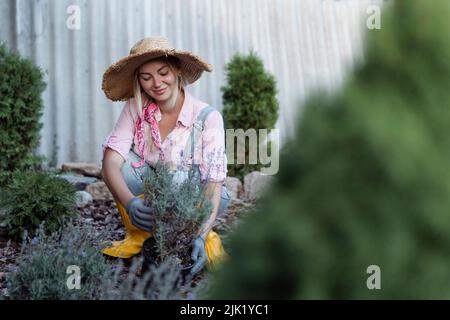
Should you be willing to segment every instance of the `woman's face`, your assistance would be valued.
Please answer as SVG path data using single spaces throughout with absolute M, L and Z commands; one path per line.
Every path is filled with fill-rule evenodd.
M 167 62 L 155 60 L 147 63 L 141 66 L 139 70 L 139 79 L 142 89 L 152 98 L 157 102 L 162 102 L 171 101 L 170 99 L 177 94 L 178 86 L 177 75 L 172 70 Z

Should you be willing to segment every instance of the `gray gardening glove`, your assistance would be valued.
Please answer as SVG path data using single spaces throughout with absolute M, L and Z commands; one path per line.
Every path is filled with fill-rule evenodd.
M 208 257 L 206 253 L 205 245 L 205 241 L 202 237 L 198 237 L 194 242 L 193 245 L 193 249 L 192 251 L 191 258 L 195 263 L 192 268 L 191 270 L 191 274 L 195 274 L 204 268 L 208 261 Z
M 150 207 L 144 205 L 144 199 L 135 197 L 126 204 L 126 210 L 130 218 L 132 224 L 142 230 L 147 231 L 151 231 L 153 224 L 153 220 L 154 208 Z

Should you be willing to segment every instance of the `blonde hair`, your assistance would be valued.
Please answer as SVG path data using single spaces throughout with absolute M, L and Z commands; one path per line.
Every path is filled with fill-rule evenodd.
M 150 62 L 157 61 L 163 61 L 167 63 L 171 71 L 176 75 L 177 75 L 177 70 L 180 70 L 178 58 L 172 57 L 163 57 L 159 58 L 153 59 L 144 63 L 135 70 L 135 74 L 133 80 L 133 90 L 137 112 L 140 118 L 143 119 L 143 111 L 144 105 L 142 99 L 142 94 L 147 98 L 146 104 L 150 103 L 152 99 L 147 93 L 142 90 L 139 79 L 139 70 L 141 66 Z M 150 131 L 150 124 L 143 120 L 144 136 L 145 144 L 149 149 L 152 153 L 155 147 Z M 187 84 L 180 71 L 177 77 L 178 83 L 178 94 L 172 99 L 175 101 L 171 101 L 171 105 L 175 106 L 176 102 L 181 91 Z M 144 152 L 144 158 L 145 156 L 145 150 Z

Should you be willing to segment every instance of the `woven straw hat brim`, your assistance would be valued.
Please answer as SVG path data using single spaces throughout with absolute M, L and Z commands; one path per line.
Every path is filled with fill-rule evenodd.
M 133 87 L 133 79 L 135 70 L 143 64 L 150 60 L 161 57 L 168 56 L 172 56 L 177 57 L 180 61 L 181 72 L 183 77 L 190 85 L 199 79 L 204 71 L 212 72 L 213 66 L 190 52 L 172 50 L 168 52 L 168 50 L 158 49 L 148 52 L 140 53 L 136 54 L 132 54 L 112 64 L 104 73 L 103 78 L 102 88 L 108 98 L 113 101 L 126 101 L 134 96 Z

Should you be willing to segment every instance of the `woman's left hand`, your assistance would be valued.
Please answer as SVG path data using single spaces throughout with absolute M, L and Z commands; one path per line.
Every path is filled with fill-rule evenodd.
M 195 263 L 192 268 L 191 270 L 191 274 L 195 274 L 204 268 L 208 261 L 208 257 L 206 253 L 205 246 L 205 241 L 202 237 L 198 237 L 194 242 L 193 244 L 193 248 L 191 258 Z

